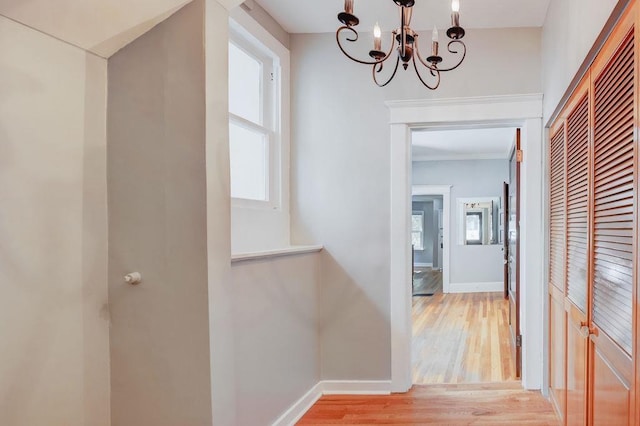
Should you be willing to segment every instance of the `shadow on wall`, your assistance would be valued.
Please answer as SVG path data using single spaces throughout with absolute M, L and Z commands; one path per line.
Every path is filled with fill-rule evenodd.
M 386 288 L 389 280 L 361 279 L 357 280 L 348 273 L 329 251 L 325 249 L 322 253 L 320 299 L 320 319 L 321 357 L 322 365 L 321 372 L 323 380 L 390 380 L 391 375 L 390 330 L 389 307 L 388 298 L 377 302 L 371 299 L 367 293 L 380 294 L 380 289 L 362 289 L 357 282 L 373 285 L 376 281 Z M 367 262 L 365 250 L 354 255 L 362 255 L 362 262 Z
M 237 366 L 236 375 L 236 399 L 239 407 L 251 406 L 251 410 L 238 410 L 236 423 L 249 425 L 270 423 L 275 420 L 320 380 L 319 368 L 318 309 L 319 267 L 320 255 L 316 253 L 303 254 L 239 262 L 232 264 L 233 317 L 234 325 L 234 358 Z

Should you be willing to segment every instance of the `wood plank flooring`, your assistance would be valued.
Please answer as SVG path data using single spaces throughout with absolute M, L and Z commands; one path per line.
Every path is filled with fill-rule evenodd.
M 522 391 L 520 382 L 515 380 L 515 368 L 511 351 L 511 341 L 508 323 L 508 302 L 503 299 L 502 293 L 444 294 L 439 287 L 433 296 L 413 297 L 413 377 L 415 385 L 408 393 L 383 396 L 324 395 L 303 417 L 297 425 L 361 424 L 374 425 L 538 425 L 560 425 L 551 405 L 539 392 Z M 432 289 L 434 280 L 441 278 L 434 273 L 425 275 L 419 290 Z
M 442 272 L 438 270 L 434 270 L 430 268 L 417 267 L 413 275 L 413 296 L 431 296 L 442 291 Z
M 413 383 L 418 384 L 465 383 L 481 383 L 511 381 L 515 380 L 515 366 L 512 354 L 511 340 L 508 322 L 508 301 L 504 300 L 502 293 L 486 293 L 444 294 L 438 291 L 433 297 L 413 297 L 413 312 L 412 367 Z
M 387 396 L 323 396 L 305 415 L 297 425 L 358 424 L 379 425 L 471 425 L 560 425 L 550 403 L 537 392 L 529 392 L 521 390 L 519 382 L 466 385 L 431 385 L 415 386 L 408 394 L 394 394 Z

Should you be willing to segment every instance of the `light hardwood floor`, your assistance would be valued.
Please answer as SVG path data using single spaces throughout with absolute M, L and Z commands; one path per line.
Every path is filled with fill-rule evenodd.
M 350 424 L 387 425 L 488 425 L 559 425 L 550 403 L 541 396 L 539 392 L 528 392 L 521 389 L 518 382 L 475 385 L 429 385 L 415 386 L 408 394 L 394 394 L 387 396 L 323 396 L 305 415 L 297 424 L 304 425 Z
M 454 294 L 444 295 L 440 286 L 432 297 L 413 297 L 413 377 L 415 385 L 408 393 L 385 396 L 323 396 L 299 421 L 299 425 L 353 424 L 386 425 L 556 425 L 560 424 L 549 402 L 538 392 L 523 391 L 520 382 L 515 380 L 515 368 L 511 352 L 511 342 L 508 323 L 508 302 L 498 293 Z M 433 280 L 439 279 L 435 273 L 421 278 L 418 288 L 419 292 L 433 288 Z
M 473 383 L 503 382 L 515 380 L 515 371 L 508 320 L 508 303 L 500 293 L 444 294 L 440 291 L 431 297 L 413 297 L 413 337 L 412 341 L 413 379 L 414 384 Z

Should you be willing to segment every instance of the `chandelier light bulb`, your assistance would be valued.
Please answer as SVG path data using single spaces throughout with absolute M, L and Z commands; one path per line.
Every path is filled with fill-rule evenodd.
M 460 66 L 466 57 L 467 49 L 462 39 L 465 35 L 465 31 L 459 24 L 459 0 L 452 0 L 452 26 L 446 30 L 447 39 L 446 43 L 448 56 L 453 56 L 454 61 L 446 61 L 439 53 L 439 31 L 435 25 L 432 32 L 431 55 L 423 58 L 419 44 L 419 33 L 411 28 L 411 17 L 416 0 L 392 0 L 399 9 L 400 15 L 400 26 L 390 31 L 391 37 L 389 49 L 382 52 L 382 32 L 378 21 L 373 28 L 373 49 L 368 52 L 370 59 L 360 58 L 351 54 L 346 46 L 359 41 L 359 34 L 356 28 L 360 21 L 353 13 L 354 0 L 344 0 L 344 11 L 337 14 L 338 21 L 342 24 L 336 32 L 336 41 L 341 52 L 355 62 L 372 67 L 372 76 L 375 84 L 382 88 L 390 83 L 400 70 L 408 70 L 410 65 L 415 71 L 417 78 L 428 89 L 435 90 L 440 86 L 441 74 L 455 70 Z
M 380 52 L 381 48 L 381 30 L 377 21 L 374 27 L 374 51 Z
M 377 39 L 381 38 L 381 29 L 378 23 L 376 21 L 373 32 L 374 32 L 374 37 Z

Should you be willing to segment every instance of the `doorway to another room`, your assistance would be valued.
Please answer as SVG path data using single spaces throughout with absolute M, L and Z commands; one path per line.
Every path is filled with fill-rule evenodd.
M 510 188 L 517 188 L 516 164 L 518 159 L 517 129 L 512 127 L 432 130 L 413 129 L 412 134 L 412 180 L 413 184 L 411 210 L 412 272 L 412 338 L 411 351 L 413 384 L 458 384 L 510 382 L 519 387 L 520 370 L 519 335 L 519 316 L 516 309 L 518 264 L 516 219 L 518 202 L 514 190 L 512 198 Z
M 443 195 L 414 195 L 412 199 L 412 242 L 413 264 L 412 297 L 431 297 L 443 291 Z

